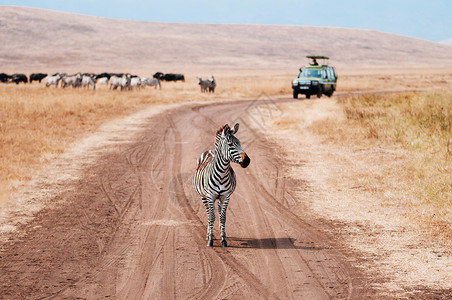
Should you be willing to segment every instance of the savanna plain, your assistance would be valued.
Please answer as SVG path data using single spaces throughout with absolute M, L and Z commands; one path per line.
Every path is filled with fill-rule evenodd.
M 231 73 L 215 74 L 219 86 L 214 94 L 201 94 L 194 74 L 188 74 L 186 82 L 162 83 L 162 89 L 147 88 L 128 91 L 111 90 L 104 86 L 98 86 L 96 90 L 46 87 L 37 83 L 24 85 L 0 84 L 0 152 L 2 173 L 0 179 L 0 203 L 6 203 L 11 194 L 20 189 L 22 183 L 30 180 L 38 171 L 82 137 L 94 132 L 105 122 L 129 115 L 150 106 L 198 102 L 203 103 L 258 99 L 264 95 L 278 105 L 279 115 L 267 116 L 266 128 L 260 130 L 279 147 L 289 165 L 288 175 L 309 181 L 308 190 L 300 191 L 299 197 L 306 200 L 297 209 L 307 210 L 336 224 L 331 233 L 343 237 L 344 247 L 357 254 L 361 259 L 355 263 L 371 278 L 374 273 L 387 280 L 370 280 L 372 288 L 379 290 L 382 297 L 413 297 L 445 299 L 451 295 L 452 203 L 452 92 L 452 70 L 395 70 L 339 71 L 338 90 L 332 98 L 290 100 L 279 104 L 280 99 L 288 99 L 291 92 L 290 83 L 295 75 L 285 72 L 257 73 L 240 76 Z

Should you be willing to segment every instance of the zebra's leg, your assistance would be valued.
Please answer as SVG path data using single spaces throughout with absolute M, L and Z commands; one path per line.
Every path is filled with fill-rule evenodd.
M 230 196 L 231 195 L 227 195 L 219 199 L 218 209 L 219 211 L 220 224 L 220 228 L 222 243 L 222 247 L 227 247 L 226 236 L 225 230 L 226 216 L 227 207 L 229 202 Z
M 209 208 L 208 202 L 207 198 L 202 198 L 203 205 L 205 206 L 208 219 L 210 217 Z M 207 231 L 206 240 L 209 240 L 209 226 L 207 226 Z
M 207 206 L 206 208 L 208 216 L 208 223 L 207 238 L 208 242 L 207 246 L 212 247 L 213 245 L 213 237 L 214 239 L 213 231 L 213 227 L 215 220 L 215 212 L 214 208 L 215 198 L 211 196 L 207 198 Z

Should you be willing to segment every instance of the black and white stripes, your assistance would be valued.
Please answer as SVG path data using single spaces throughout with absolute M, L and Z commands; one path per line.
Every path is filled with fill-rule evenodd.
M 230 197 L 234 191 L 236 186 L 236 180 L 235 173 L 230 165 L 230 161 L 240 164 L 244 169 L 250 164 L 250 159 L 241 147 L 240 142 L 234 135 L 238 130 L 239 125 L 237 122 L 232 130 L 227 123 L 216 134 L 215 150 L 210 150 L 201 154 L 197 161 L 197 167 L 193 179 L 193 186 L 195 190 L 202 198 L 203 203 L 206 208 L 208 219 L 207 236 L 208 246 L 213 246 L 213 226 L 215 219 L 215 213 L 214 208 L 215 202 L 218 198 L 218 209 L 220 221 L 220 229 L 223 247 L 227 246 L 225 230 L 226 212 Z

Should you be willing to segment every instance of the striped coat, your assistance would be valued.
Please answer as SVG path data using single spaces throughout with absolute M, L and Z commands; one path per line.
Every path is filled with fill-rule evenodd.
M 193 186 L 195 190 L 201 197 L 207 213 L 208 219 L 207 236 L 208 246 L 213 246 L 213 226 L 215 219 L 215 212 L 214 208 L 215 202 L 218 198 L 218 208 L 220 220 L 220 228 L 223 248 L 227 246 L 225 230 L 226 212 L 230 197 L 234 191 L 236 186 L 236 179 L 235 174 L 230 164 L 231 161 L 240 164 L 244 169 L 249 165 L 250 159 L 241 147 L 240 142 L 234 135 L 238 130 L 239 124 L 237 123 L 232 130 L 227 124 L 216 132 L 216 137 L 215 150 L 210 150 L 201 154 L 197 161 L 197 165 L 193 179 Z

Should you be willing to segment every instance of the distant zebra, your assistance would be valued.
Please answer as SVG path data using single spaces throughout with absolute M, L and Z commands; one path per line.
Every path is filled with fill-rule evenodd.
M 202 201 L 206 209 L 208 218 L 207 237 L 208 242 L 207 246 L 213 247 L 213 227 L 215 219 L 215 202 L 218 198 L 218 209 L 220 221 L 220 227 L 222 242 L 222 247 L 227 247 L 225 228 L 226 216 L 226 212 L 230 197 L 234 191 L 236 186 L 236 180 L 235 173 L 230 165 L 230 161 L 240 164 L 244 169 L 250 164 L 250 159 L 241 147 L 240 142 L 234 135 L 239 130 L 239 124 L 237 123 L 232 130 L 228 124 L 218 130 L 216 134 L 215 150 L 210 150 L 201 154 L 197 161 L 197 165 L 193 179 L 193 186 L 196 192 L 202 197 Z
M 202 78 L 198 77 L 197 78 L 199 86 L 200 85 L 201 91 L 202 93 L 206 93 L 208 92 L 213 94 L 216 86 L 216 82 L 214 77 L 213 75 L 208 78 L 209 79 L 203 80 Z
M 210 81 L 208 80 L 203 80 L 202 78 L 198 77 L 197 79 L 201 89 L 201 92 L 204 93 L 208 91 L 208 87 L 210 86 Z
M 214 77 L 212 74 L 212 77 L 211 75 L 209 79 L 210 83 L 210 84 L 208 88 L 209 93 L 214 93 L 215 88 L 216 86 L 216 82 Z

